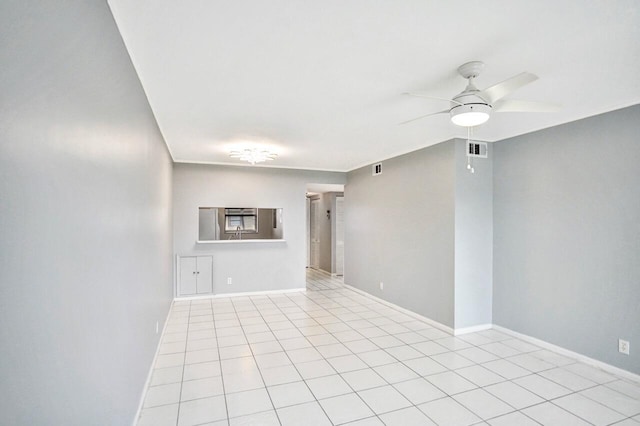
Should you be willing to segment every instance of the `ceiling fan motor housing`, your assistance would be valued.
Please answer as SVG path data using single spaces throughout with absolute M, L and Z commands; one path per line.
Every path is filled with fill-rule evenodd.
M 467 127 L 476 126 L 485 123 L 489 118 L 491 113 L 492 107 L 479 97 L 471 94 L 457 97 L 454 99 L 457 103 L 453 103 L 450 112 L 450 117 L 453 123 L 460 126 Z

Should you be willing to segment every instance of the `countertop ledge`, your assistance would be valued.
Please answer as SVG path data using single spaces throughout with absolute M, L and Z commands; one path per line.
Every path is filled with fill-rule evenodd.
M 283 239 L 247 239 L 237 240 L 197 240 L 196 243 L 199 244 L 228 244 L 249 243 L 281 243 L 287 241 Z

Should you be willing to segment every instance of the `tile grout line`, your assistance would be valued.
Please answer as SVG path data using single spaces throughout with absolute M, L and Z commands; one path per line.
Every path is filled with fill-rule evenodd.
M 211 306 L 213 329 L 214 333 L 216 342 L 216 348 L 218 355 L 218 363 L 220 370 L 220 379 L 221 381 L 223 394 L 222 395 L 225 407 L 225 411 L 227 422 L 229 421 L 229 412 L 226 398 L 226 394 L 227 396 L 224 378 L 224 373 L 222 367 L 222 358 L 220 352 L 220 347 L 218 343 L 218 336 L 217 329 L 215 326 L 216 321 L 215 319 L 215 315 L 213 303 L 213 298 L 210 302 L 210 308 Z
M 191 302 L 189 302 L 189 314 L 187 318 L 187 323 L 185 341 L 185 349 L 182 366 L 182 373 L 181 377 L 182 379 L 180 383 L 180 390 L 178 400 L 178 407 L 176 419 L 176 426 L 178 426 L 179 422 L 180 414 L 182 393 L 184 378 L 184 373 L 186 362 L 188 339 L 189 330 L 191 317 Z M 164 336 L 161 337 L 164 339 Z

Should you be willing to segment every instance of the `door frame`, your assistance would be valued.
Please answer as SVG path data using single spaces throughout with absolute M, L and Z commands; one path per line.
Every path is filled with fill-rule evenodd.
M 320 203 L 321 199 L 310 199 L 310 214 L 309 213 L 310 221 L 309 232 L 310 236 L 309 241 L 309 250 L 310 252 L 309 267 L 315 269 L 320 269 L 320 242 L 317 234 L 319 233 L 319 225 L 318 221 L 319 217 L 319 211 L 318 207 Z M 315 233 L 315 242 L 313 241 L 312 237 Z M 316 245 L 314 250 L 316 251 L 312 250 L 314 243 Z M 313 210 L 313 216 L 311 213 Z M 312 234 L 312 228 L 314 231 Z M 317 260 L 317 263 L 314 262 Z

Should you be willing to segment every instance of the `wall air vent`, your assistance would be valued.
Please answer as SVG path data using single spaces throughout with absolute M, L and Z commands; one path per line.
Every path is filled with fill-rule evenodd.
M 376 176 L 382 174 L 382 163 L 379 163 L 372 165 L 372 176 Z
M 467 156 L 472 157 L 488 158 L 488 146 L 486 142 L 471 141 L 469 140 L 465 143 L 467 143 Z

